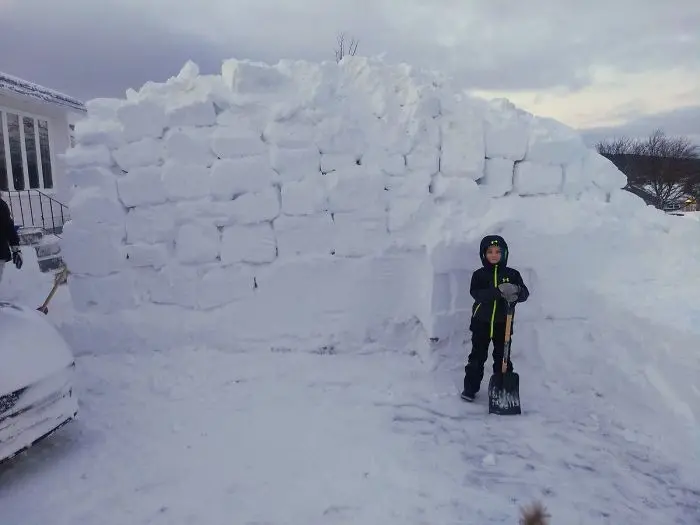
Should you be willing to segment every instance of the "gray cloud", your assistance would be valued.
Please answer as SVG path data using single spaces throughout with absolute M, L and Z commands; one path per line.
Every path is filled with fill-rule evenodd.
M 163 80 L 177 73 L 187 59 L 193 59 L 205 70 L 213 71 L 219 69 L 221 60 L 228 53 L 217 45 L 198 37 L 174 31 L 149 19 L 119 12 L 107 13 L 108 25 L 95 26 L 93 21 L 102 19 L 105 14 L 96 4 L 84 6 L 78 18 L 56 8 L 56 2 L 41 7 L 44 16 L 38 18 L 35 11 L 40 3 L 34 0 L 23 0 L 23 9 L 11 12 L 12 16 L 0 18 L 0 49 L 12 49 L 11 53 L 3 53 L 0 70 L 64 92 L 79 98 L 87 99 L 99 96 L 123 96 L 127 87 L 139 87 L 148 80 Z
M 696 0 L 675 0 L 671 9 L 667 3 L 635 0 L 550 0 L 467 2 L 463 0 L 364 0 L 330 2 L 326 0 L 202 0 L 198 3 L 167 0 L 62 0 L 17 0 L 6 6 L 0 21 L 0 49 L 13 50 L 3 54 L 0 69 L 84 98 L 122 94 L 126 87 L 137 87 L 147 80 L 162 80 L 176 73 L 187 59 L 194 59 L 206 73 L 218 70 L 221 60 L 232 56 L 273 62 L 281 58 L 332 59 L 336 34 L 343 29 L 360 39 L 360 54 L 384 54 L 392 62 L 404 61 L 451 72 L 469 88 L 485 90 L 549 90 L 575 91 L 589 84 L 594 68 L 608 66 L 627 73 L 675 67 L 700 73 L 700 3 Z
M 603 139 L 623 136 L 632 137 L 645 137 L 649 135 L 656 129 L 661 129 L 671 136 L 686 136 L 700 145 L 700 105 L 680 108 L 671 111 L 637 117 L 631 119 L 624 125 L 613 127 L 603 127 L 586 129 L 581 131 L 584 139 L 590 146 Z

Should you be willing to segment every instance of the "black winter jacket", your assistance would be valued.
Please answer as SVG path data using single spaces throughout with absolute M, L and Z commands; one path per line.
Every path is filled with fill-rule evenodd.
M 518 298 L 518 302 L 525 302 L 529 296 L 529 291 L 524 283 L 520 274 L 517 270 L 507 267 L 508 247 L 504 239 L 500 236 L 492 235 L 483 238 L 480 247 L 480 254 L 483 267 L 474 271 L 471 279 L 470 292 L 475 301 L 472 310 L 472 316 L 471 327 L 474 323 L 497 324 L 505 323 L 507 308 L 507 303 L 501 296 L 497 285 L 507 282 L 519 285 L 521 289 Z M 486 249 L 492 245 L 500 246 L 502 254 L 500 262 L 495 265 L 490 264 L 485 257 Z
M 9 262 L 12 258 L 10 247 L 19 246 L 19 240 L 17 232 L 16 232 L 9 208 L 6 202 L 0 197 L 0 261 Z

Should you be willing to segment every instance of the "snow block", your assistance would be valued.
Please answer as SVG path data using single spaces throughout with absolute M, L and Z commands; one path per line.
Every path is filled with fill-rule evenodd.
M 254 293 L 254 284 L 252 272 L 242 265 L 233 265 L 225 267 L 214 267 L 206 271 L 197 282 L 196 296 L 198 309 L 206 310 L 217 308 L 232 303 L 251 299 Z
M 146 269 L 139 269 L 137 280 L 139 287 L 143 289 L 149 301 L 156 304 L 175 305 L 183 308 L 198 309 L 198 284 L 200 277 L 197 266 L 183 266 L 175 264 L 170 264 L 157 271 Z
M 72 275 L 68 282 L 72 303 L 77 311 L 93 314 L 108 314 L 134 308 L 137 304 L 133 294 L 133 288 L 125 273 L 121 273 L 97 278 L 78 275 Z
M 361 161 L 363 166 L 370 172 L 382 172 L 387 175 L 394 176 L 399 176 L 404 175 L 407 171 L 406 160 L 403 155 L 386 151 L 380 151 L 374 150 L 363 155 Z
M 484 174 L 484 161 L 486 153 L 484 124 L 482 118 L 475 112 L 466 110 L 459 119 L 454 117 L 442 122 L 442 135 L 440 172 L 449 177 L 463 177 L 475 180 L 480 179 Z
M 244 157 L 263 155 L 266 153 L 266 144 L 262 141 L 261 137 L 250 130 L 240 130 L 223 127 L 216 128 L 211 137 L 211 148 L 219 159 L 232 159 Z
M 319 174 L 317 174 L 296 182 L 289 182 L 282 185 L 281 190 L 282 212 L 287 215 L 313 215 L 323 211 L 326 207 L 327 203 L 325 187 L 325 177 Z
M 309 255 L 329 255 L 333 250 L 334 228 L 333 221 L 329 213 L 322 213 L 317 215 L 295 216 L 280 216 L 274 222 L 274 226 L 280 258 Z
M 563 174 L 564 182 L 561 190 L 562 194 L 570 198 L 577 198 L 591 183 L 590 173 L 584 169 L 584 158 L 578 158 L 563 166 Z
M 200 264 L 215 261 L 219 255 L 219 230 L 213 225 L 200 222 L 183 224 L 178 231 L 175 243 L 177 259 L 182 264 Z
M 117 199 L 117 179 L 110 169 L 98 166 L 90 166 L 86 167 L 70 169 L 66 171 L 66 183 L 73 194 L 76 189 L 78 193 L 81 189 L 94 188 L 103 195 L 109 198 Z
M 503 158 L 514 161 L 521 161 L 525 159 L 528 149 L 530 131 L 529 127 L 532 116 L 518 109 L 511 103 L 504 99 L 498 99 L 490 102 L 490 107 L 486 114 L 486 119 L 484 124 L 485 138 L 485 157 L 490 158 Z
M 371 218 L 362 218 L 353 213 L 335 213 L 333 219 L 335 256 L 356 257 L 368 256 L 380 252 L 389 241 L 386 220 L 379 220 Z
M 269 188 L 272 184 L 275 174 L 269 165 L 266 158 L 262 156 L 252 156 L 243 158 L 218 160 L 213 164 L 211 175 L 211 195 L 217 200 L 230 200 L 241 194 L 249 192 L 259 192 Z
M 63 259 L 73 275 L 88 275 L 100 277 L 109 275 L 118 272 L 123 269 L 124 260 L 117 244 L 109 236 L 93 235 L 91 231 L 71 222 L 65 224 L 61 242 Z M 84 241 L 89 238 L 91 240 L 89 245 Z
M 102 144 L 92 145 L 87 145 L 77 144 L 76 146 L 69 149 L 61 157 L 67 168 L 81 168 L 95 166 L 110 167 L 113 163 L 112 157 L 110 151 L 107 146 Z
M 431 301 L 431 311 L 437 314 L 442 314 L 449 313 L 451 310 L 452 299 L 451 292 L 451 279 L 449 274 L 445 273 L 433 275 L 433 285 Z
M 209 223 L 219 227 L 231 225 L 235 223 L 235 218 L 234 211 L 236 207 L 234 200 L 216 201 L 210 197 L 206 197 L 202 199 L 187 201 L 182 201 L 175 203 L 175 207 L 176 223 L 181 224 L 194 220 L 204 219 Z
M 486 160 L 485 167 L 484 178 L 479 181 L 480 186 L 484 193 L 490 197 L 500 197 L 513 190 L 514 166 L 513 160 L 498 158 L 491 158 Z
M 519 195 L 531 195 L 554 194 L 559 193 L 563 182 L 563 171 L 561 166 L 547 165 L 542 165 L 526 161 L 515 164 L 513 183 L 514 189 Z
M 221 252 L 221 262 L 226 265 L 241 262 L 258 264 L 269 263 L 275 260 L 277 253 L 275 235 L 270 223 L 241 226 L 236 225 L 223 229 Z
M 169 127 L 174 128 L 182 126 L 203 127 L 216 125 L 216 113 L 212 101 L 193 101 L 188 104 L 169 109 L 166 115 Z
M 263 133 L 265 140 L 271 144 L 275 149 L 304 149 L 316 144 L 317 138 L 319 131 L 316 126 L 291 120 L 279 120 L 270 123 L 266 126 Z M 316 153 L 319 154 L 318 147 L 315 147 Z
M 428 198 L 431 181 L 431 176 L 427 173 L 408 172 L 405 177 L 390 177 L 386 179 L 386 186 L 390 200 L 407 197 L 412 198 Z
M 234 200 L 231 207 L 231 212 L 234 223 L 241 224 L 253 224 L 267 221 L 271 221 L 279 215 L 280 211 L 279 193 L 277 188 L 271 187 L 259 192 L 243 194 Z
M 332 213 L 374 210 L 385 210 L 384 196 L 385 188 L 382 178 L 367 173 L 361 166 L 352 168 L 348 168 L 330 173 L 325 176 L 328 186 L 328 201 L 329 209 Z
M 209 195 L 212 187 L 212 175 L 209 169 L 205 167 L 193 165 L 183 164 L 173 161 L 167 161 L 162 168 L 162 179 L 165 192 L 169 200 L 173 201 L 198 199 Z
M 101 225 L 117 227 L 123 227 L 125 219 L 126 211 L 122 205 L 115 199 L 105 195 L 99 188 L 89 187 L 75 193 L 69 204 L 72 219 L 88 228 Z
M 162 163 L 164 156 L 164 147 L 160 141 L 152 138 L 147 138 L 136 142 L 132 142 L 113 151 L 113 155 L 116 162 L 121 169 L 127 172 L 133 168 L 149 166 L 156 166 Z
M 302 149 L 289 149 L 274 147 L 270 149 L 270 160 L 272 168 L 279 174 L 279 179 L 283 182 L 297 181 L 307 177 L 321 172 L 321 155 L 316 148 L 309 147 Z
M 406 165 L 409 170 L 428 173 L 430 175 L 438 173 L 440 169 L 440 153 L 437 148 L 429 145 L 422 145 L 413 149 L 410 153 L 406 155 Z
M 169 260 L 168 250 L 166 244 L 131 244 L 123 247 L 123 252 L 128 265 L 132 267 L 151 267 L 157 269 L 161 268 L 167 264 Z
M 583 170 L 589 174 L 593 183 L 601 190 L 606 193 L 623 188 L 627 185 L 627 177 L 616 167 L 612 161 L 592 150 L 590 150 L 588 155 L 584 159 L 584 163 Z
M 281 73 L 278 69 L 272 68 L 263 63 L 231 59 L 223 62 L 222 66 L 221 75 L 226 86 L 235 93 L 239 93 L 245 95 L 257 95 L 274 94 L 280 90 L 288 87 L 290 83 L 290 78 Z
M 174 209 L 171 204 L 164 204 L 162 205 L 130 209 L 126 216 L 126 241 L 128 244 L 172 242 L 174 239 L 176 226 Z
M 399 200 L 397 199 L 392 200 L 388 211 L 387 226 L 391 233 L 399 232 L 411 225 L 418 216 L 419 211 L 426 200 L 425 198 L 410 197 Z
M 117 179 L 116 183 L 119 197 L 124 206 L 129 207 L 153 205 L 165 203 L 167 199 L 161 175 L 161 168 L 157 167 L 146 167 L 142 168 L 135 168 L 126 175 Z
M 321 160 L 320 169 L 322 173 L 328 173 L 353 167 L 359 165 L 357 164 L 359 157 L 352 154 L 326 153 L 321 155 Z
M 94 118 L 88 118 L 79 121 L 75 124 L 74 135 L 75 139 L 78 143 L 86 146 L 103 145 L 111 149 L 116 148 L 124 144 L 123 130 L 119 122 L 112 120 L 105 120 Z
M 165 128 L 167 124 L 167 119 L 164 108 L 160 105 L 150 100 L 140 100 L 142 101 L 126 103 L 117 109 L 117 117 L 123 128 L 123 138 L 128 142 L 133 142 L 140 141 L 147 138 L 157 139 L 162 137 Z
M 85 106 L 88 112 L 88 118 L 104 121 L 117 119 L 117 114 L 119 109 L 126 104 L 125 100 L 113 98 L 96 98 L 85 102 Z
M 199 130 L 176 130 L 178 131 L 169 132 L 165 140 L 165 149 L 168 160 L 188 165 L 209 167 L 213 164 L 215 157 L 209 146 L 209 136 Z
M 564 124 L 548 118 L 537 117 L 532 119 L 528 144 L 528 150 L 525 160 L 546 165 L 564 165 L 579 157 L 581 153 L 586 147 L 580 135 Z

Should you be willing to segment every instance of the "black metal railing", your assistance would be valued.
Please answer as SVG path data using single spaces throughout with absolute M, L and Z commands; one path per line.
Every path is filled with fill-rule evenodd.
M 8 204 L 15 226 L 20 227 L 41 227 L 44 231 L 56 235 L 60 235 L 66 222 L 70 219 L 68 207 L 53 197 L 37 189 L 22 190 L 0 191 L 0 195 Z

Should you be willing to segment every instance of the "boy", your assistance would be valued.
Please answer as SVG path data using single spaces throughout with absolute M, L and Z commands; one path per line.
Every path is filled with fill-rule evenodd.
M 22 265 L 22 260 L 21 251 L 19 247 L 19 238 L 14 225 L 7 203 L 0 197 L 0 282 L 6 262 L 12 261 L 19 270 Z
M 525 302 L 529 296 L 529 292 L 517 270 L 507 267 L 508 255 L 508 247 L 502 236 L 490 235 L 483 238 L 480 244 L 480 256 L 483 267 L 474 271 L 471 280 L 470 293 L 475 301 L 472 311 L 470 327 L 472 334 L 472 349 L 465 368 L 464 389 L 460 397 L 466 401 L 473 401 L 482 381 L 484 373 L 484 366 L 487 360 L 489 343 L 493 340 L 493 374 L 500 374 L 504 351 L 505 333 L 505 323 L 508 303 Z M 513 371 L 513 366 L 509 359 L 507 365 L 508 371 Z

